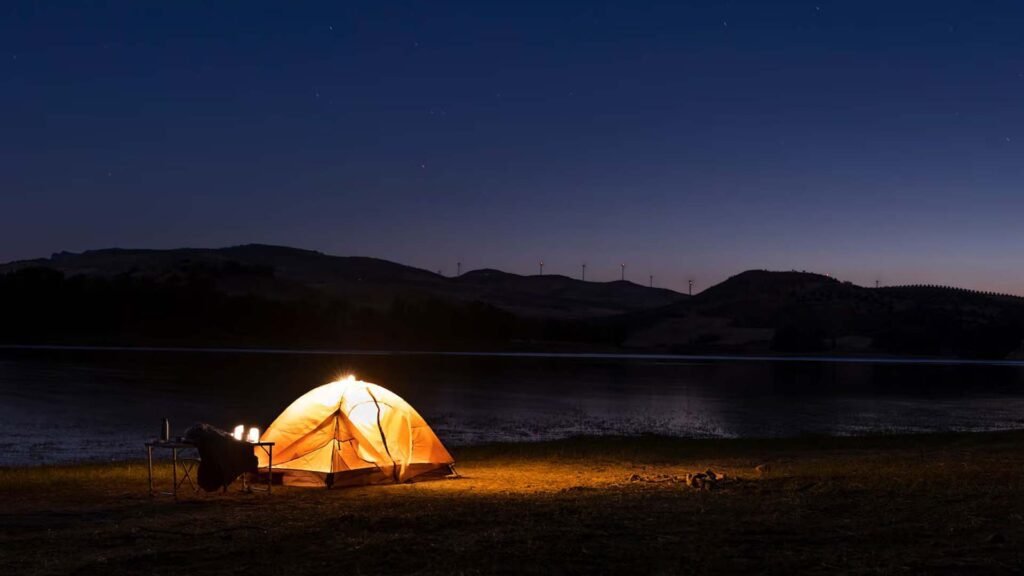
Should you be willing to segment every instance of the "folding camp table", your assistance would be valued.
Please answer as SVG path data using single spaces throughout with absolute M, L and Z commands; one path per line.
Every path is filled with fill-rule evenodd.
M 196 444 L 183 440 L 155 440 L 144 443 L 147 449 L 148 467 L 148 483 L 150 497 L 158 494 L 174 496 L 177 500 L 177 492 L 179 487 L 186 482 L 195 489 L 194 479 L 192 477 L 195 459 L 179 459 L 179 450 L 196 449 Z M 153 481 L 153 449 L 166 449 L 172 451 L 172 492 L 155 492 Z M 178 481 L 178 472 L 180 466 L 182 471 L 182 479 Z
M 255 447 L 260 447 L 268 457 L 267 480 L 265 491 L 269 494 L 271 493 L 273 477 L 273 448 L 276 443 L 272 442 L 261 441 L 249 443 Z M 254 487 L 245 485 L 246 474 L 243 474 L 243 487 L 253 491 Z
M 150 497 L 159 494 L 154 491 L 153 478 L 153 449 L 169 449 L 172 453 L 172 492 L 158 492 L 164 495 L 170 495 L 177 499 L 177 492 L 179 487 L 186 482 L 195 489 L 195 480 L 192 476 L 196 459 L 180 459 L 178 454 L 180 450 L 191 449 L 197 449 L 194 443 L 184 440 L 155 440 L 144 443 L 147 449 L 148 467 L 148 481 Z M 249 444 L 262 449 L 268 455 L 267 482 L 265 490 L 269 494 L 271 493 L 273 477 L 273 448 L 276 442 L 254 442 Z M 252 490 L 255 488 L 246 484 L 246 474 L 242 474 L 243 489 Z M 182 472 L 182 477 L 179 482 L 178 475 L 179 466 Z

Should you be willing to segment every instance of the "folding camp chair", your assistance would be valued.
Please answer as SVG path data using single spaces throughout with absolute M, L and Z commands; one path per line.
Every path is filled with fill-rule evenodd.
M 193 480 L 192 476 L 193 472 L 197 472 L 202 459 L 199 456 L 191 458 L 183 458 L 178 460 L 178 462 L 182 471 L 182 476 L 175 487 L 175 489 L 180 488 L 186 481 L 194 492 L 198 492 L 199 488 Z

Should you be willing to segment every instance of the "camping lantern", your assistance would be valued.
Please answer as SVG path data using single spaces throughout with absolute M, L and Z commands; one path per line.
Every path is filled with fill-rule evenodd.
M 248 441 L 251 443 L 259 443 L 259 430 L 255 427 L 251 427 L 249 430 Z
M 244 425 L 237 425 L 234 429 L 233 436 L 235 439 L 240 441 L 243 439 L 244 429 Z

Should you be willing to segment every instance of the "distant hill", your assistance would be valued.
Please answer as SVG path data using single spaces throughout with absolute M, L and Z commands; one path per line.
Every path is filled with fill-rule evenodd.
M 740 273 L 686 301 L 660 309 L 625 316 L 626 347 L 667 349 L 679 352 L 728 351 L 747 353 L 775 353 L 896 354 L 1003 358 L 1020 349 L 1024 333 L 1024 298 L 939 287 L 864 288 L 817 273 L 754 271 Z
M 426 297 L 456 302 L 480 302 L 521 315 L 538 317 L 583 318 L 612 315 L 662 306 L 683 300 L 686 296 L 669 290 L 649 288 L 628 282 L 585 282 L 561 276 L 524 276 L 492 270 L 471 271 L 459 277 L 447 277 L 424 270 L 374 258 L 333 256 L 314 251 L 276 246 L 254 244 L 218 249 L 131 250 L 123 249 L 92 250 L 81 253 L 60 252 L 47 259 L 29 260 L 0 265 L 0 273 L 32 267 L 42 267 L 58 271 L 69 277 L 81 275 L 108 278 L 125 276 L 171 282 L 202 278 L 226 294 L 251 295 L 276 300 L 290 300 L 320 296 L 344 299 L 355 306 L 387 307 L 397 298 L 413 299 Z
M 670 290 L 646 287 L 627 281 L 599 282 L 586 282 L 560 275 L 522 276 L 490 269 L 470 271 L 454 279 L 459 286 L 462 297 L 490 303 L 512 311 L 527 314 L 542 312 L 547 315 L 583 317 L 609 316 L 626 312 L 657 308 L 686 300 L 687 296 Z
M 752 354 L 880 354 L 983 358 L 1024 357 L 1024 298 L 933 286 L 864 288 L 820 274 L 755 270 L 740 273 L 692 297 L 628 282 L 585 282 L 559 275 L 525 276 L 489 269 L 471 271 L 453 278 L 375 258 L 333 256 L 314 251 L 267 245 L 249 245 L 218 249 L 137 250 L 113 249 L 54 254 L 51 258 L 0 264 L 0 343 L 227 345 L 305 347 L 516 349 Z

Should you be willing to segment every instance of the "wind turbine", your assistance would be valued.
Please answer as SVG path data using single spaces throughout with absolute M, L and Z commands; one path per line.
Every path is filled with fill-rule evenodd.
M 621 273 L 621 278 L 619 278 L 623 281 L 625 280 L 625 276 L 624 272 L 627 264 L 623 263 L 621 265 L 620 263 Z
M 581 280 L 584 281 L 586 280 L 586 264 L 585 262 L 581 264 Z
M 539 275 L 543 276 L 543 273 L 544 263 L 543 260 L 539 261 Z

